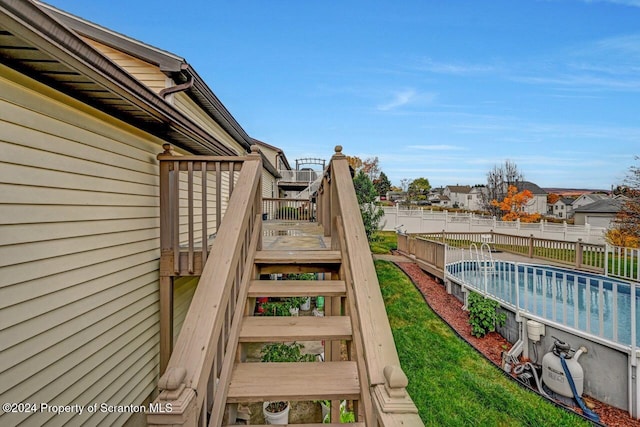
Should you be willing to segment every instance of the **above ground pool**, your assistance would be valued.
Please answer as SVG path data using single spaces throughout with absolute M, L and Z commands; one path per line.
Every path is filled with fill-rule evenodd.
M 505 305 L 580 331 L 626 346 L 635 345 L 640 342 L 640 330 L 637 313 L 639 303 L 637 286 L 618 279 L 572 270 L 548 266 L 516 263 L 496 260 L 486 261 L 468 260 L 447 264 L 447 276 L 457 282 L 491 296 Z M 632 340 L 632 333 L 636 333 L 636 339 Z M 631 298 L 633 288 L 634 298 Z

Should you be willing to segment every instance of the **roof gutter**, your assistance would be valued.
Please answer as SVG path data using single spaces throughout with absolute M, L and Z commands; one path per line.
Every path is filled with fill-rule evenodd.
M 218 153 L 222 155 L 235 155 L 236 153 L 167 103 L 145 86 L 136 80 L 90 47 L 69 29 L 52 18 L 37 6 L 29 1 L 19 0 L 5 0 L 0 8 L 0 17 L 2 17 L 3 27 L 9 28 L 12 33 L 27 40 L 32 39 L 39 48 L 105 87 L 110 88 L 133 104 L 143 109 L 160 121 L 166 124 L 194 142 L 195 149 L 203 154 Z
M 185 91 L 193 87 L 194 83 L 194 79 L 191 74 L 187 74 L 187 82 L 171 87 L 163 89 L 159 92 L 159 96 L 166 100 L 168 95 L 179 92 Z

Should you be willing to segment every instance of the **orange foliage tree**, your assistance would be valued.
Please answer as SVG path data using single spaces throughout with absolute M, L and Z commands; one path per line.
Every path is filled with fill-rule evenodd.
M 625 197 L 623 204 L 614 221 L 611 228 L 606 235 L 608 242 L 616 246 L 633 247 L 635 248 L 640 247 L 640 166 L 631 166 L 625 181 L 627 185 L 623 186 L 618 186 L 618 189 L 623 188 L 621 192 Z M 635 158 L 640 161 L 640 156 Z
M 522 222 L 538 222 L 542 216 L 538 213 L 530 214 L 524 211 L 524 208 L 528 202 L 534 197 L 530 190 L 525 190 L 518 192 L 517 186 L 510 185 L 508 188 L 507 194 L 503 200 L 499 201 L 495 199 L 491 201 L 491 205 L 497 207 L 505 213 L 502 217 L 502 221 L 514 221 L 519 219 Z
M 560 199 L 560 195 L 553 193 L 551 193 L 547 195 L 547 203 L 550 204 L 554 204 Z

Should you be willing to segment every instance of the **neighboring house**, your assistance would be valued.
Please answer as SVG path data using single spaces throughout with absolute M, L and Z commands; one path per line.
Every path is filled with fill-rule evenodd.
M 560 198 L 553 204 L 548 204 L 549 208 L 548 213 L 556 218 L 565 219 L 571 218 L 573 214 L 573 210 L 572 203 L 575 199 L 567 198 Z
M 600 193 L 589 193 L 587 194 L 583 194 L 577 198 L 572 202 L 572 207 L 573 211 L 577 210 L 577 209 L 601 200 L 609 199 L 610 197 L 609 195 Z
M 467 197 L 467 209 L 471 211 L 483 211 L 485 208 L 484 203 L 486 190 L 486 186 L 474 186 L 470 191 Z
M 527 181 L 519 181 L 516 186 L 519 192 L 526 190 L 528 190 L 532 193 L 533 197 L 527 204 L 524 208 L 524 212 L 531 214 L 538 213 L 542 215 L 547 214 L 547 192 L 534 183 Z
M 159 376 L 159 170 L 156 156 L 167 142 L 179 153 L 233 156 L 246 155 L 254 142 L 185 59 L 32 0 L 8 0 L 0 3 L 0 187 L 0 392 L 3 402 L 46 402 L 52 405 L 103 403 L 126 406 L 139 405 L 151 398 Z M 42 425 L 51 420 L 57 424 L 118 425 L 140 421 L 134 414 L 120 412 L 85 414 L 38 412 L 0 413 L 0 425 Z M 173 329 L 176 338 L 196 285 L 196 278 L 180 278 L 173 285 Z M 230 195 L 227 182 L 220 199 L 224 208 Z
M 266 167 L 263 171 L 263 180 L 262 184 L 263 188 L 263 197 L 270 198 L 282 198 L 285 192 L 278 187 L 278 182 L 281 177 L 281 171 L 290 171 L 291 169 L 285 154 L 280 148 L 271 145 L 256 139 L 252 139 L 260 148 L 263 158 L 263 163 Z
M 431 204 L 435 206 L 448 207 L 452 206 L 451 200 L 448 196 L 444 195 L 435 194 L 435 195 L 429 197 L 429 202 L 431 202 Z
M 406 192 L 396 191 L 388 191 L 386 195 L 386 199 L 389 201 L 394 202 L 402 200 L 406 200 L 407 195 Z
M 443 191 L 443 195 L 448 197 L 450 201 L 452 207 L 467 209 L 471 200 L 470 195 L 471 187 L 467 185 L 461 186 L 455 185 L 457 186 L 446 186 Z
M 608 198 L 608 197 L 580 207 L 574 210 L 574 220 L 576 225 L 582 225 L 589 224 L 590 226 L 608 228 L 618 213 L 621 209 L 624 202 L 624 198 Z

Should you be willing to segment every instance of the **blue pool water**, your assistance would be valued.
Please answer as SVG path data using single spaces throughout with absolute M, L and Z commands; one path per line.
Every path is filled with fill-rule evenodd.
M 535 315 L 555 322 L 620 344 L 631 345 L 631 324 L 635 319 L 636 327 L 636 343 L 640 343 L 640 316 L 632 315 L 631 283 L 603 276 L 554 267 L 498 261 L 493 264 L 474 261 L 463 261 L 447 265 L 448 273 L 469 286 L 490 294 L 513 308 L 519 308 Z M 639 290 L 634 285 L 635 295 L 635 315 L 640 308 Z

